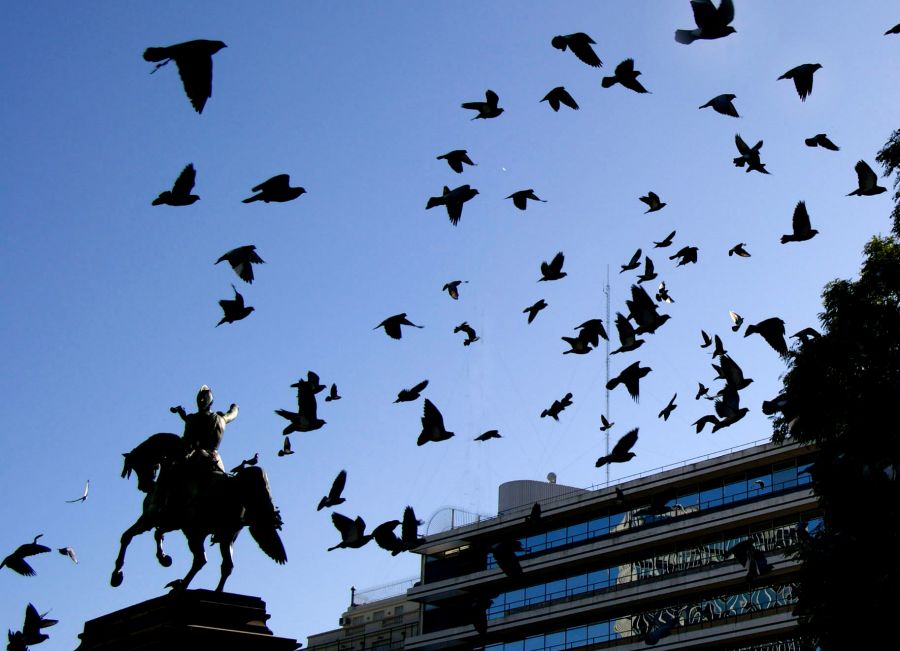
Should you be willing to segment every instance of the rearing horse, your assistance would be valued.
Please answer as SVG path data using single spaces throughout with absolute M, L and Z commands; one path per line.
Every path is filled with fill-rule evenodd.
M 278 509 L 273 504 L 265 471 L 257 467 L 244 468 L 234 475 L 208 471 L 195 472 L 190 461 L 185 461 L 185 448 L 182 437 L 169 433 L 159 433 L 153 435 L 130 452 L 124 454 L 123 478 L 130 477 L 132 470 L 137 474 L 139 490 L 146 492 L 141 517 L 122 534 L 120 549 L 111 578 L 111 585 L 117 588 L 123 581 L 122 569 L 127 548 L 133 537 L 155 528 L 156 555 L 160 564 L 167 568 L 173 561 L 163 552 L 162 542 L 165 532 L 180 529 L 185 536 L 193 556 L 193 563 L 185 576 L 168 584 L 175 589 L 185 589 L 206 562 L 204 543 L 207 536 L 219 544 L 222 558 L 220 579 L 215 591 L 221 591 L 233 568 L 232 546 L 242 527 L 248 526 L 251 534 L 261 549 L 280 565 L 286 562 L 286 553 L 278 533 L 282 523 Z

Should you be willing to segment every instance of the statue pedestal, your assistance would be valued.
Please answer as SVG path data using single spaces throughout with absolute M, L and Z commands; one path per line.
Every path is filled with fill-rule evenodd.
M 84 630 L 79 636 L 81 643 L 76 651 L 169 651 L 215 649 L 239 649 L 243 651 L 294 651 L 301 646 L 296 640 L 275 636 L 265 623 L 269 619 L 264 601 L 256 597 L 203 590 L 188 590 L 184 592 L 164 595 L 85 622 Z

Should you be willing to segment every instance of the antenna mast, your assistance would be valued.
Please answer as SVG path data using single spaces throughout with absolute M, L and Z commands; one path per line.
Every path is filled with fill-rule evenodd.
M 610 409 L 610 391 L 607 387 L 610 380 L 610 345 L 609 338 L 607 338 L 605 349 L 605 361 L 606 381 L 604 385 L 605 391 L 605 415 L 607 420 L 611 422 Z M 606 326 L 611 337 L 612 329 L 610 319 L 610 299 L 609 266 L 607 263 L 606 272 L 606 283 L 604 288 L 604 292 L 606 299 Z M 605 430 L 605 454 L 609 455 L 610 451 L 609 442 L 609 430 Z M 606 485 L 609 486 L 610 476 L 609 464 L 606 464 Z

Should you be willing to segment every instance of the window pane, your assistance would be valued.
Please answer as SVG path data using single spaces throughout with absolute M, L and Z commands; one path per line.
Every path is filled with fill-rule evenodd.
M 525 596 L 526 604 L 529 605 L 544 601 L 545 595 L 545 584 L 541 584 L 536 586 L 530 586 L 525 589 Z
M 772 491 L 772 478 L 770 470 L 761 470 L 751 473 L 748 479 L 748 498 L 752 498 L 771 493 Z
M 605 641 L 609 639 L 610 631 L 610 625 L 609 621 L 588 625 L 588 639 L 593 642 Z
M 747 482 L 745 477 L 728 479 L 724 486 L 724 503 L 728 504 L 746 499 L 747 495 Z
M 525 553 L 536 553 L 542 551 L 546 548 L 546 534 L 538 534 L 540 535 L 530 536 L 525 539 L 523 546 Z
M 549 600 L 562 598 L 566 596 L 566 579 L 562 579 L 546 583 L 546 598 Z
M 587 638 L 587 626 L 578 626 L 567 629 L 566 634 L 566 641 L 571 647 L 573 642 L 584 642 Z
M 776 465 L 773 475 L 773 490 L 778 491 L 796 487 L 797 483 L 797 470 L 793 461 L 785 464 Z
M 609 583 L 609 570 L 597 570 L 589 573 L 587 579 L 589 589 L 594 590 L 606 587 Z
M 592 519 L 588 524 L 589 531 L 592 536 L 603 535 L 609 530 L 609 520 L 608 516 L 601 517 Z
M 544 637 L 542 634 L 527 638 L 524 643 L 524 651 L 541 651 L 544 647 Z
M 567 592 L 571 595 L 577 594 L 587 590 L 587 575 L 581 573 L 581 575 L 570 577 L 566 580 L 566 584 Z
M 679 489 L 676 501 L 675 502 L 682 505 L 688 511 L 693 510 L 687 507 L 694 507 L 698 505 L 699 501 L 699 492 L 696 486 L 693 487 L 686 487 Z
M 700 499 L 701 509 L 714 508 L 723 505 L 723 484 L 720 480 L 707 483 L 701 486 Z

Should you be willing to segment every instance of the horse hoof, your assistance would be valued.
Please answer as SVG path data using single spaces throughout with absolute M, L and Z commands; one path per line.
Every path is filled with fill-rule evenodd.
M 124 576 L 121 571 L 114 571 L 111 577 L 110 583 L 112 587 L 118 587 L 122 584 Z
M 171 566 L 173 561 L 172 560 L 171 556 L 167 555 L 164 555 L 159 558 L 159 563 L 164 567 L 169 567 Z

